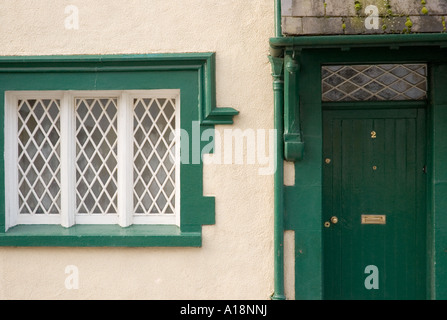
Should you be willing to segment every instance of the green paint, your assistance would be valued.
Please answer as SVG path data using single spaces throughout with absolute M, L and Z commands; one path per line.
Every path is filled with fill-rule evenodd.
M 200 134 L 207 129 L 213 129 L 215 124 L 230 124 L 237 111 L 231 108 L 215 108 L 215 53 L 191 53 L 187 54 L 122 55 L 92 56 L 54 56 L 0 57 L 0 110 L 4 110 L 4 91 L 11 90 L 127 90 L 181 89 L 181 126 L 192 136 L 192 121 L 200 121 Z M 59 226 L 17 226 L 5 232 L 5 210 L 4 191 L 6 187 L 4 181 L 4 158 L 0 158 L 0 171 L 2 178 L 0 184 L 2 201 L 0 201 L 0 245 L 31 246 L 105 246 L 201 246 L 201 225 L 215 224 L 214 197 L 203 197 L 203 168 L 201 159 L 189 149 L 189 160 L 194 156 L 200 161 L 196 164 L 182 163 L 180 167 L 181 182 L 180 191 L 181 202 L 180 213 L 181 218 L 180 227 L 168 226 L 133 226 L 126 228 L 115 226 L 76 226 L 66 229 Z M 0 132 L 1 149 L 3 150 L 4 132 Z M 4 113 L 0 112 L 0 122 L 4 122 Z M 206 143 L 201 141 L 202 148 Z
M 431 71 L 431 75 L 434 83 L 430 91 L 432 106 L 430 118 L 430 128 L 429 132 L 431 139 L 431 150 L 429 166 L 429 204 L 432 214 L 429 220 L 431 225 L 429 229 L 431 236 L 429 239 L 429 245 L 432 251 L 432 256 L 435 263 L 430 264 L 432 289 L 432 298 L 442 300 L 447 299 L 447 275 L 445 271 L 447 268 L 447 257 L 446 253 L 447 235 L 447 217 L 444 213 L 447 209 L 447 203 L 446 199 L 447 189 L 447 161 L 447 142 L 444 136 L 447 132 L 445 124 L 447 120 L 447 97 L 445 90 L 447 83 L 447 63 L 433 64 Z
M 323 221 L 329 221 L 335 215 L 339 221 L 323 228 L 324 246 L 324 299 L 425 299 L 426 276 L 425 237 L 426 226 L 425 209 L 425 174 L 421 169 L 425 164 L 425 109 L 403 109 L 413 106 L 409 104 L 395 109 L 395 102 L 381 103 L 379 110 L 376 103 L 335 103 L 327 110 L 323 107 L 323 159 L 330 158 L 331 163 L 323 163 Z M 364 268 L 371 264 L 377 266 L 380 276 L 378 280 L 379 290 L 366 289 L 364 283 L 365 277 Z M 361 214 L 380 214 L 386 216 L 386 225 L 367 225 L 361 223 Z
M 280 134 L 284 129 L 283 117 L 284 99 L 284 59 L 276 57 L 269 56 L 272 69 L 274 100 L 274 125 L 277 132 L 275 143 L 276 148 L 275 159 L 276 169 L 274 175 L 274 263 L 274 269 L 275 273 L 274 284 L 274 292 L 272 296 L 272 300 L 285 300 L 284 279 L 284 191 L 283 193 L 284 185 L 284 170 L 283 165 L 284 159 L 283 154 L 284 150 L 282 134 Z
M 138 247 L 159 246 L 182 247 L 187 246 L 196 247 L 200 247 L 202 243 L 200 227 L 195 230 L 191 230 L 187 232 L 182 232 L 179 227 L 162 225 L 135 225 L 125 228 L 115 225 L 76 225 L 70 228 L 65 228 L 55 225 L 20 225 L 12 228 L 0 236 L 0 246 L 45 246 L 86 247 L 97 246 L 106 247 Z
M 302 135 L 306 145 L 306 156 L 300 161 L 295 163 L 295 186 L 284 187 L 284 221 L 285 229 L 295 231 L 295 299 L 323 299 L 323 235 L 322 231 L 323 219 L 322 177 L 323 141 L 322 136 L 321 69 L 321 64 L 410 63 L 428 62 L 430 74 L 428 116 L 427 128 L 429 133 L 427 151 L 428 156 L 427 193 L 427 293 L 429 299 L 447 299 L 447 256 L 445 252 L 447 241 L 447 216 L 443 214 L 447 209 L 446 195 L 447 191 L 447 141 L 445 137 L 447 133 L 447 97 L 444 90 L 447 85 L 447 34 L 410 34 L 372 35 L 283 37 L 270 39 L 271 52 L 280 57 L 287 50 L 294 53 L 298 64 L 305 67 L 301 68 L 298 76 Z M 349 51 L 339 50 L 350 47 Z
M 273 241 L 274 251 L 274 291 L 271 297 L 272 300 L 285 300 L 284 267 L 284 202 L 283 151 L 282 134 L 284 125 L 283 120 L 284 96 L 284 59 L 276 55 L 275 50 L 272 48 L 269 58 L 271 64 L 273 81 L 274 105 L 274 125 L 277 132 L 275 142 L 276 149 L 275 158 L 276 169 L 274 175 L 274 237 Z M 281 22 L 281 0 L 275 0 L 275 33 L 276 37 L 282 37 Z
M 299 87 L 299 82 L 297 78 L 299 73 L 300 66 L 295 58 L 288 54 L 286 54 L 284 60 L 284 108 L 284 156 L 287 161 L 298 161 L 303 158 L 304 150 L 304 144 L 301 131 L 300 106 L 300 102 L 297 88 Z
M 275 35 L 276 37 L 280 37 L 282 36 L 281 17 L 281 0 L 274 0 L 274 11 L 275 21 L 274 25 L 275 29 Z
M 404 46 L 408 47 L 419 46 L 443 46 L 447 40 L 447 34 L 392 34 L 388 35 L 351 35 L 329 36 L 308 36 L 292 37 L 270 38 L 270 46 L 275 56 L 279 56 L 283 53 L 282 49 L 289 47 L 299 49 L 303 49 L 322 48 L 327 49 L 344 47 L 355 48 L 369 47 L 372 48 Z

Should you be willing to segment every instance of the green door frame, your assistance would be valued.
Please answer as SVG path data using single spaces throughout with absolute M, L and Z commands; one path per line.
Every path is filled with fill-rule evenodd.
M 428 167 L 427 182 L 427 299 L 447 299 L 447 271 L 447 249 L 447 138 L 447 64 L 447 34 L 412 34 L 402 35 L 394 34 L 389 35 L 328 36 L 277 37 L 270 39 L 271 57 L 275 84 L 283 83 L 284 99 L 275 99 L 275 118 L 282 118 L 283 122 L 276 125 L 280 128 L 281 144 L 278 148 L 277 161 L 287 160 L 295 162 L 295 185 L 283 187 L 282 174 L 277 174 L 275 181 L 275 199 L 280 199 L 283 203 L 275 206 L 275 219 L 282 223 L 275 223 L 275 248 L 283 248 L 283 237 L 279 236 L 284 230 L 295 230 L 295 299 L 321 299 L 323 287 L 322 265 L 322 134 L 321 66 L 325 64 L 426 63 L 429 68 L 429 86 L 427 136 Z M 273 297 L 284 297 L 284 269 L 283 252 L 275 252 L 275 292 Z M 275 94 L 283 91 L 276 89 Z M 282 71 L 278 70 L 278 66 L 282 66 Z

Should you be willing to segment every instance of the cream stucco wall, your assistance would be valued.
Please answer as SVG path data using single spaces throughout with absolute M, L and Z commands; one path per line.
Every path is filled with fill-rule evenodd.
M 203 246 L 199 248 L 26 248 L 0 247 L 0 299 L 248 299 L 268 299 L 273 291 L 273 175 L 259 175 L 259 164 L 235 164 L 231 165 L 206 165 L 204 171 L 205 194 L 216 196 L 216 225 L 203 226 Z M 232 128 L 270 129 L 273 125 L 273 97 L 268 54 L 268 38 L 273 35 L 274 7 L 272 0 L 133 0 L 129 1 L 107 0 L 1 0 L 0 5 L 0 55 L 125 54 L 180 52 L 216 52 L 217 64 L 217 106 L 231 106 L 240 111 Z M 64 10 L 70 4 L 79 9 L 79 29 L 67 30 L 64 23 L 68 15 Z M 79 288 L 68 290 L 65 285 L 67 265 L 75 265 L 79 271 Z M 228 126 L 218 126 L 221 133 Z M 290 293 L 291 289 L 289 281 L 285 286 Z

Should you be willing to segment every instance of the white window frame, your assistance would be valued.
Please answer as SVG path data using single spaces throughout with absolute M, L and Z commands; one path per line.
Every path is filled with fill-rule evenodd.
M 77 224 L 116 224 L 125 227 L 135 224 L 152 224 L 175 225 L 180 226 L 180 133 L 180 90 L 174 89 L 165 90 L 109 90 L 93 91 L 89 90 L 77 91 L 6 91 L 5 96 L 5 185 L 6 229 L 19 224 L 59 224 L 67 228 Z M 18 184 L 18 125 L 17 108 L 19 99 L 60 99 L 60 158 L 61 210 L 60 214 L 42 215 L 25 215 L 19 214 Z M 133 98 L 144 98 L 153 99 L 175 99 L 175 191 L 175 209 L 173 214 L 157 214 L 135 215 L 133 201 L 133 144 Z M 117 214 L 93 215 L 76 214 L 76 118 L 74 102 L 76 98 L 117 98 L 117 193 Z

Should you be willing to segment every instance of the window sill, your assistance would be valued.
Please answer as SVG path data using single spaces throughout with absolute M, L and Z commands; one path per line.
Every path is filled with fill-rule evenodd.
M 0 233 L 0 246 L 29 246 L 88 247 L 197 247 L 201 247 L 201 231 L 199 230 L 192 232 L 182 232 L 179 227 L 175 226 L 157 225 L 133 225 L 127 228 L 123 228 L 117 225 L 78 225 L 68 228 L 57 225 L 21 225 L 10 228 L 6 233 Z

